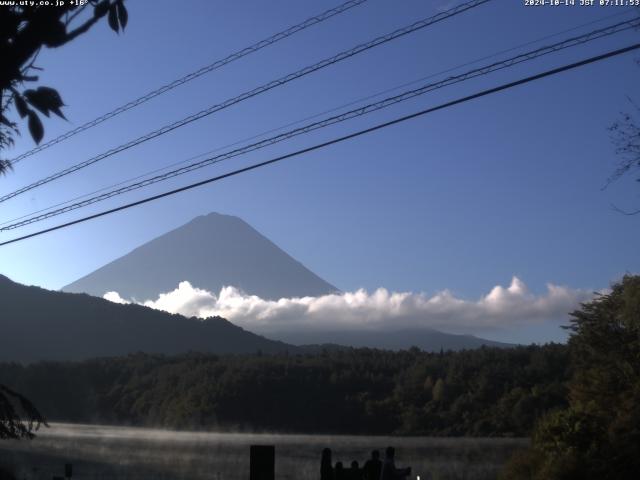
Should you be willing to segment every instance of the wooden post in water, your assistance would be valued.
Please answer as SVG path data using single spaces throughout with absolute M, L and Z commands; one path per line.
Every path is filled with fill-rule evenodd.
M 275 446 L 259 445 L 250 445 L 250 480 L 275 480 Z
M 54 476 L 53 475 L 52 480 L 70 480 L 72 477 L 73 469 L 72 464 L 68 463 L 67 463 L 64 467 L 65 472 L 64 477 L 60 476 Z

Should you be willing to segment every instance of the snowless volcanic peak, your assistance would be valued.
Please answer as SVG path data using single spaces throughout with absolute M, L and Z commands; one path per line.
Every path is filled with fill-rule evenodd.
M 182 281 L 189 281 L 193 286 L 218 293 L 223 286 L 234 286 L 248 293 L 267 299 L 277 299 L 285 297 L 317 296 L 338 291 L 335 287 L 320 278 L 238 217 L 214 213 L 200 216 L 180 227 L 144 244 L 136 249 L 63 288 L 67 292 L 87 293 L 96 296 L 102 296 L 109 291 L 117 291 L 122 297 L 139 301 L 157 298 L 159 294 L 173 290 Z

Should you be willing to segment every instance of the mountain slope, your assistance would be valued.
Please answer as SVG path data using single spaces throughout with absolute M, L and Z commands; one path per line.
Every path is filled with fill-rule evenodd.
M 200 217 L 143 245 L 64 288 L 67 292 L 82 292 L 101 297 L 107 292 L 116 290 L 124 299 L 134 299 L 139 302 L 150 299 L 157 299 L 160 294 L 174 291 L 180 282 L 189 281 L 193 286 L 217 294 L 223 286 L 233 286 L 264 299 L 274 299 L 324 295 L 337 290 L 280 249 L 242 220 L 233 216 L 213 213 Z M 468 335 L 453 335 L 427 328 L 393 329 L 392 324 L 382 331 L 364 330 L 331 330 L 320 325 L 305 329 L 294 321 L 283 331 L 274 331 L 268 327 L 255 333 L 294 345 L 309 345 L 311 349 L 323 344 L 378 348 L 398 350 L 415 346 L 428 351 L 472 349 L 483 345 L 503 347 L 511 345 L 491 341 Z
M 323 280 L 287 254 L 241 219 L 233 216 L 213 213 L 200 217 L 141 246 L 127 254 L 63 288 L 67 292 L 87 293 L 99 297 L 110 291 L 116 291 L 123 297 L 140 301 L 158 298 L 158 294 L 172 291 L 182 281 L 187 280 L 194 286 L 217 294 L 223 286 L 232 285 L 248 293 L 267 299 L 277 299 L 286 297 L 316 296 L 338 291 L 335 287 Z
M 303 349 L 308 347 L 312 350 L 318 350 L 318 346 L 334 347 L 345 346 L 358 348 L 363 347 L 393 350 L 407 349 L 414 346 L 428 352 L 437 352 L 442 349 L 455 351 L 478 348 L 482 346 L 506 348 L 512 347 L 516 345 L 484 339 L 470 335 L 450 334 L 427 328 L 415 328 L 411 329 L 387 330 L 378 331 L 374 330 L 315 331 L 294 330 L 264 333 L 270 338 L 279 340 L 294 345 L 302 345 Z
M 57 292 L 17 284 L 0 274 L 0 361 L 74 360 L 93 357 L 122 355 L 137 352 L 174 354 L 192 351 L 219 353 L 253 353 L 259 350 L 266 352 L 294 351 L 295 347 L 269 340 L 244 330 L 221 318 L 213 318 L 206 320 L 191 319 L 136 305 L 121 305 L 88 295 Z

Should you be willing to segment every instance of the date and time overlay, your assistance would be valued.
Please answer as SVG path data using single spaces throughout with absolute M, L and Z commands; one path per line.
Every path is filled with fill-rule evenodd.
M 640 7 L 640 0 L 522 0 L 524 6 L 531 7 L 537 6 L 558 7 L 616 7 L 614 6 L 623 7 Z

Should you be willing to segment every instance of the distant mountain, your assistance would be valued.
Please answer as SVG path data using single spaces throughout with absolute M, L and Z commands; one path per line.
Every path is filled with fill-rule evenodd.
M 141 301 L 158 298 L 159 294 L 171 291 L 182 281 L 187 280 L 195 287 L 218 293 L 223 286 L 235 286 L 247 293 L 259 296 L 265 299 L 277 299 L 287 297 L 318 296 L 339 290 L 325 281 L 290 256 L 238 217 L 212 213 L 200 217 L 141 246 L 129 253 L 64 287 L 63 291 L 101 296 L 110 291 L 116 291 L 124 298 Z
M 377 348 L 381 349 L 396 350 L 406 349 L 415 346 L 425 351 L 437 352 L 442 349 L 455 351 L 478 348 L 482 346 L 508 348 L 516 345 L 483 339 L 475 336 L 451 334 L 425 328 L 414 328 L 412 329 L 386 330 L 360 330 L 328 331 L 294 330 L 264 333 L 271 338 L 295 345 L 302 345 L 304 349 L 318 350 L 318 346 L 333 348 L 341 346 Z
M 319 277 L 279 248 L 241 219 L 233 216 L 212 213 L 198 218 L 155 239 L 63 288 L 67 292 L 82 292 L 101 297 L 109 291 L 117 291 L 122 298 L 140 301 L 155 299 L 162 293 L 173 291 L 181 281 L 188 281 L 194 286 L 217 294 L 223 286 L 232 286 L 265 299 L 274 299 L 309 296 L 319 296 L 336 292 L 336 288 Z M 317 350 L 319 345 L 366 347 L 398 350 L 414 346 L 429 351 L 470 349 L 484 345 L 506 347 L 512 345 L 487 340 L 469 335 L 453 335 L 426 328 L 375 331 L 363 330 L 331 331 L 320 328 L 301 330 L 293 321 L 290 329 L 276 332 L 268 330 L 257 332 L 270 338 L 297 345 L 307 345 L 306 351 Z
M 96 357 L 124 355 L 137 352 L 175 354 L 192 351 L 218 353 L 272 353 L 281 352 L 312 353 L 327 349 L 340 349 L 346 347 L 365 347 L 398 350 L 416 346 L 427 351 L 471 349 L 482 345 L 504 347 L 512 346 L 467 335 L 454 335 L 427 329 L 388 331 L 311 331 L 297 330 L 268 333 L 269 337 L 279 339 L 274 341 L 247 331 L 219 317 L 204 320 L 185 317 L 133 304 L 119 304 L 84 294 L 58 292 L 17 284 L 0 274 L 0 361 L 31 362 L 41 360 L 78 360 Z
M 17 284 L 0 274 L 0 361 L 30 362 L 40 360 L 74 360 L 94 357 L 123 355 L 135 352 L 174 354 L 192 351 L 219 353 L 253 353 L 260 350 L 266 353 L 289 351 L 296 351 L 295 347 L 267 339 L 244 330 L 221 318 L 212 318 L 207 320 L 191 319 L 136 305 L 123 305 L 87 295 L 57 292 Z

